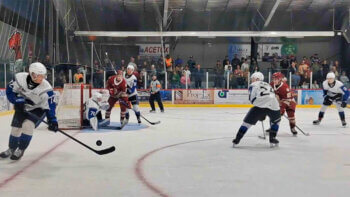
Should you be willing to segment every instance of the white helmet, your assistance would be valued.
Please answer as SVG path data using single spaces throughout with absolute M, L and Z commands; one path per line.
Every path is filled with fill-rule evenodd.
M 29 71 L 30 75 L 31 73 L 35 73 L 37 75 L 45 75 L 46 77 L 47 72 L 46 68 L 43 64 L 39 62 L 37 62 L 30 64 L 29 69 Z
M 98 92 L 94 92 L 96 93 L 93 93 L 92 98 L 94 101 L 98 101 L 98 100 L 102 99 L 102 94 Z
M 329 72 L 326 77 L 326 79 L 335 79 L 335 74 L 333 72 Z
M 251 75 L 251 79 L 255 79 L 261 81 L 265 80 L 264 79 L 264 75 L 260 72 L 256 72 Z
M 130 63 L 127 67 L 127 69 L 132 69 L 130 70 L 134 71 L 134 66 L 131 64 Z

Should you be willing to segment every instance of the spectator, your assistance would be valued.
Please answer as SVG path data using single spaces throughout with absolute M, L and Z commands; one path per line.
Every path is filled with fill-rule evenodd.
M 312 85 L 312 89 L 319 89 L 319 86 L 317 81 L 315 80 L 313 84 Z
M 270 65 L 270 69 L 271 73 L 273 73 L 277 71 L 277 59 L 275 56 L 272 60 L 271 64 Z
M 138 68 L 137 64 L 135 62 L 135 58 L 134 57 L 130 57 L 130 62 L 127 64 L 130 65 L 134 66 L 134 70 L 137 70 Z
M 337 80 L 339 77 L 339 73 L 336 66 L 332 66 L 331 69 L 331 73 L 332 71 L 335 75 Z
M 290 66 L 289 71 L 292 75 L 296 73 L 298 70 L 296 66 L 296 62 L 293 61 L 291 64 L 291 68 Z
M 309 87 L 309 86 L 305 80 L 302 84 L 301 88 L 304 89 L 308 89 Z
M 224 66 L 228 64 L 227 61 L 230 62 L 229 58 L 227 57 L 229 56 L 225 56 L 225 58 L 222 63 L 223 69 L 224 67 Z
M 324 67 L 320 66 L 318 71 L 317 72 L 314 76 L 314 79 L 320 84 L 326 79 L 322 77 L 324 76 L 323 68 Z
M 124 71 L 125 69 L 126 71 L 126 66 L 127 66 L 124 59 L 121 60 L 120 68 L 119 69 Z M 117 70 L 118 70 L 118 69 L 117 68 Z
M 240 61 L 237 54 L 235 54 L 233 59 L 232 60 L 231 64 L 232 64 L 233 67 L 237 67 L 235 66 L 239 65 Z
M 47 69 L 47 70 L 51 70 L 51 65 L 52 67 L 51 63 L 51 59 L 49 55 L 47 54 L 45 57 L 44 61 L 42 62 L 45 66 Z
M 191 76 L 191 70 L 190 72 L 189 67 L 190 66 L 186 65 L 184 71 L 184 72 L 187 76 L 187 78 L 190 78 Z
M 216 66 L 214 71 L 215 75 L 214 86 L 216 88 L 222 88 L 222 84 L 223 80 L 224 70 L 220 63 L 220 60 L 217 60 Z
M 83 75 L 80 69 L 78 69 L 77 73 L 74 74 L 74 83 L 83 83 Z
M 323 62 L 321 66 L 323 71 L 323 75 L 322 78 L 325 79 L 326 79 L 326 75 L 327 75 L 330 69 L 330 67 L 328 63 L 327 65 L 327 60 L 323 60 Z
M 165 62 L 167 70 L 168 71 L 172 71 L 173 61 L 169 54 L 168 55 L 167 54 L 165 58 Z
M 250 73 L 252 73 L 260 71 L 259 65 L 258 64 L 255 58 L 250 59 L 252 60 L 250 67 Z
M 144 69 L 148 70 L 149 69 L 148 66 L 148 62 L 147 61 L 143 61 L 142 66 L 141 64 L 139 69 L 142 69 L 140 70 Z
M 190 88 L 190 82 L 191 84 L 190 76 L 189 78 L 186 72 L 187 71 L 184 71 L 180 80 L 181 84 L 181 86 L 184 90 L 186 87 L 186 85 L 187 84 L 187 87 Z M 186 82 L 186 78 L 187 79 L 187 83 Z
M 177 58 L 175 61 L 175 66 L 182 66 L 183 62 L 183 61 L 178 55 Z
M 157 77 L 157 73 L 158 74 L 154 64 L 151 65 L 151 71 L 150 69 L 149 76 L 151 76 L 156 75 Z
M 198 64 L 196 69 L 195 69 L 193 73 L 195 81 L 195 88 L 199 88 L 199 89 L 201 88 L 202 80 L 204 76 L 204 73 L 202 69 L 199 67 L 202 67 Z
M 245 78 L 243 76 L 243 72 L 240 67 L 241 66 L 237 65 L 235 70 L 234 71 L 234 75 L 237 79 L 237 87 L 240 89 L 244 88 L 245 82 Z
M 152 81 L 150 85 L 150 95 L 149 102 L 151 107 L 151 111 L 149 112 L 155 112 L 155 109 L 154 100 L 157 100 L 158 105 L 162 113 L 163 111 L 164 113 L 164 108 L 162 103 L 161 96 L 160 92 L 161 86 L 160 82 L 157 80 L 157 76 L 155 75 L 152 76 Z
M 311 62 L 312 66 L 314 64 L 320 64 L 320 60 L 318 56 L 318 54 L 314 54 L 313 56 L 311 56 L 310 60 L 311 58 Z
M 103 80 L 103 70 L 102 65 L 101 67 L 99 63 L 96 59 L 94 62 L 94 70 L 95 72 L 93 76 L 93 82 L 94 88 L 103 88 L 104 81 Z
M 171 77 L 171 88 L 174 89 L 179 88 L 180 86 L 180 76 L 178 72 L 177 70 L 176 72 L 176 69 L 172 72 Z
M 292 75 L 292 88 L 296 89 L 297 87 L 298 89 L 301 79 L 299 72 L 296 72 L 296 73 Z
M 248 63 L 247 59 L 244 59 L 242 65 L 241 66 L 241 70 L 244 72 L 249 72 L 250 65 Z
M 314 62 L 311 67 L 311 70 L 313 74 L 317 73 L 319 71 L 320 67 L 319 63 L 318 62 Z
M 193 60 L 193 56 L 190 56 L 188 61 L 187 62 L 187 66 L 188 66 L 190 71 L 192 72 L 195 68 L 196 63 L 194 59 Z
M 343 70 L 342 74 L 339 79 L 340 79 L 341 83 L 342 82 L 348 89 L 350 85 L 349 83 L 349 79 L 346 75 L 346 72 L 344 71 Z
M 286 57 L 287 56 L 283 56 L 283 58 L 281 62 L 280 61 L 280 66 L 282 70 L 281 71 L 285 76 L 289 76 L 288 75 L 289 62 Z
M 337 59 L 334 63 L 334 65 L 333 65 L 338 72 L 340 69 L 339 62 Z

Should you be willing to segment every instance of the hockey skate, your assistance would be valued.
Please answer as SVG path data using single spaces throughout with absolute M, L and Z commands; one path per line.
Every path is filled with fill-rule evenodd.
M 140 115 L 138 118 L 137 116 L 138 125 L 141 125 L 141 120 Z
M 22 155 L 23 157 L 24 151 L 25 150 L 17 149 L 12 155 L 10 158 L 12 160 L 16 160 L 14 161 L 21 159 Z
M 272 132 L 269 133 L 269 138 L 270 146 L 271 148 L 276 147 L 278 147 L 279 143 L 279 142 L 276 138 L 276 133 Z
M 291 133 L 294 134 L 292 135 L 296 137 L 298 133 L 295 128 L 291 128 Z
M 345 120 L 341 120 L 343 128 L 344 126 L 345 128 L 347 124 Z
M 150 113 L 155 113 L 157 111 L 153 110 L 150 110 Z
M 9 149 L 5 151 L 0 153 L 0 158 L 4 159 L 12 156 L 12 155 L 14 151 L 14 150 L 9 148 Z
M 233 147 L 237 146 L 239 144 L 240 140 L 239 141 L 236 137 L 232 142 L 233 143 Z
M 164 109 L 160 111 L 162 112 L 160 113 L 164 113 Z
M 321 121 L 322 120 L 314 120 L 313 123 L 315 125 L 319 125 Z

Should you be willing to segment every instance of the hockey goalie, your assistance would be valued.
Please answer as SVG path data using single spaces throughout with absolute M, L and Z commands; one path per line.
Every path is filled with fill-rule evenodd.
M 87 126 L 87 127 L 91 126 L 95 131 L 102 127 L 107 126 L 106 122 L 102 119 L 102 115 L 101 110 L 106 110 L 110 107 L 109 106 L 108 102 L 102 100 L 103 97 L 101 93 L 97 92 L 95 92 L 91 98 L 84 103 L 83 123 L 83 126 Z

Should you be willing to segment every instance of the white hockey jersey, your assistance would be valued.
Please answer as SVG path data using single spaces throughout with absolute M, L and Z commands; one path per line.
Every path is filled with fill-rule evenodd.
M 12 88 L 13 93 L 17 94 L 17 96 L 21 96 L 25 98 L 27 102 L 25 105 L 25 110 L 30 111 L 36 108 L 46 109 L 49 110 L 50 108 L 50 104 L 55 102 L 54 101 L 54 97 L 53 90 L 51 86 L 48 81 L 44 79 L 41 84 L 40 84 L 36 87 L 33 89 L 29 89 L 27 81 L 28 73 L 22 72 L 23 73 L 18 73 L 14 76 L 14 80 L 10 82 L 9 87 L 10 88 Z
M 273 90 L 273 89 L 268 83 L 260 81 L 256 81 L 249 86 L 249 99 L 252 104 L 257 107 L 262 108 L 267 108 L 273 110 L 278 110 L 280 109 L 278 100 L 277 99 Z
M 97 113 L 98 113 L 102 110 L 107 110 L 109 107 L 109 105 L 107 101 L 99 102 L 96 101 L 91 98 L 89 100 L 84 103 L 84 110 L 83 119 L 87 120 L 90 122 L 90 126 L 92 126 L 94 130 L 97 130 L 98 128 L 98 122 Z
M 326 79 L 323 83 L 324 96 L 328 95 L 330 97 L 335 97 L 340 95 L 346 95 L 348 98 L 348 91 L 346 87 L 345 87 L 343 83 L 337 80 L 335 80 L 335 85 L 332 87 L 330 87 L 327 80 Z
M 126 76 L 125 78 L 127 85 L 127 89 L 128 97 L 130 97 L 136 95 L 137 95 L 137 79 L 135 75 L 130 75 L 132 76 Z

